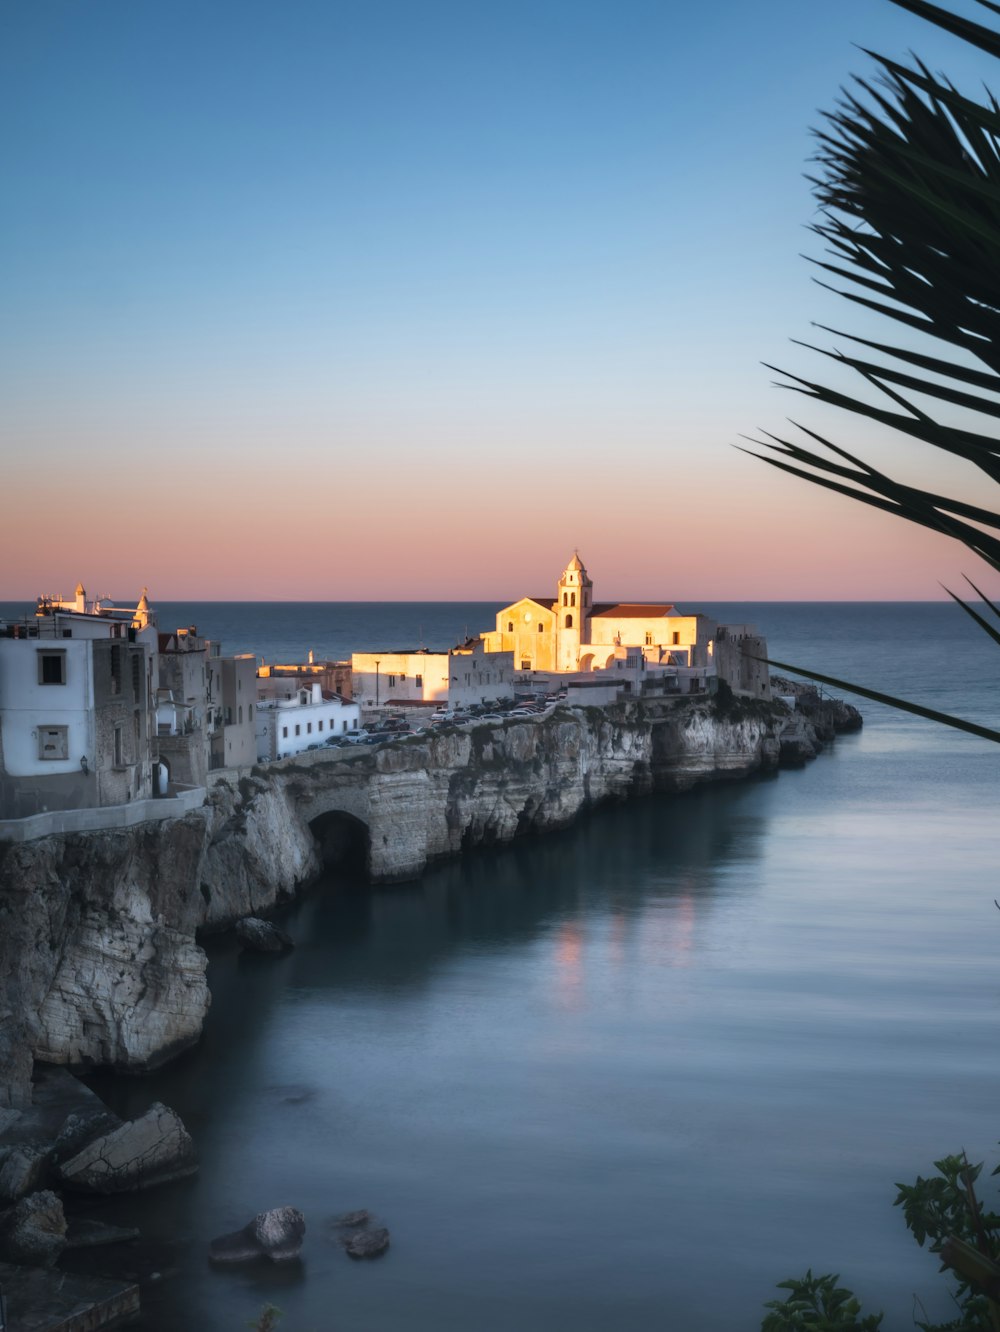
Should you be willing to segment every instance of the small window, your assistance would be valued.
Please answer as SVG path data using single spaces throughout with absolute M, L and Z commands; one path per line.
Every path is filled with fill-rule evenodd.
M 512 634 L 514 627 L 513 622 L 508 620 L 507 627 L 507 632 Z
M 651 631 L 646 631 L 645 636 L 645 645 L 649 646 L 653 645 L 653 635 Z
M 539 634 L 544 633 L 544 626 L 542 623 L 538 623 L 538 630 Z
M 137 652 L 132 654 L 132 684 L 133 698 L 137 703 L 141 698 L 142 664 L 143 660 L 142 655 Z
M 318 731 L 323 732 L 324 726 L 323 719 L 320 719 L 317 724 Z
M 64 685 L 66 681 L 66 651 L 38 651 L 38 683 L 42 685 Z
M 248 704 L 248 717 L 251 721 L 253 717 L 253 704 Z
M 573 617 L 571 614 L 567 614 L 565 618 L 565 628 L 569 629 L 573 628 Z
M 40 760 L 68 760 L 68 728 L 64 726 L 39 727 L 38 734 L 38 756 Z
M 679 645 L 680 641 L 680 634 L 677 630 L 672 633 L 672 645 Z
M 243 721 L 243 709 L 242 705 L 239 705 L 238 710 L 238 724 L 242 725 Z
M 570 605 L 575 607 L 576 603 L 576 595 L 575 591 L 570 594 Z
M 389 674 L 388 677 L 388 686 L 391 688 L 396 686 L 397 680 L 397 676 L 394 674 Z
M 312 722 L 307 722 L 307 734 L 311 734 L 313 729 Z
M 112 695 L 119 695 L 122 691 L 122 649 L 121 644 L 112 644 L 110 659 L 110 691 Z
M 295 735 L 298 736 L 301 734 L 301 728 L 300 724 L 295 724 Z
M 288 727 L 284 726 L 282 729 L 282 738 L 287 740 L 288 736 Z
M 123 748 L 123 728 L 119 725 L 114 727 L 114 767 L 122 767 L 124 763 Z
M 415 684 L 417 688 L 422 688 L 423 682 L 422 674 L 415 674 Z

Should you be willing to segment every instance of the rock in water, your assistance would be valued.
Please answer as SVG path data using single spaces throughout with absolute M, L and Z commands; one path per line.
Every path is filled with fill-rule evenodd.
M 53 1266 L 65 1246 L 66 1223 L 61 1200 L 52 1191 L 43 1191 L 22 1198 L 14 1207 L 0 1213 L 0 1258 L 16 1264 L 46 1267 Z
M 367 1226 L 371 1219 L 371 1213 L 366 1209 L 361 1209 L 349 1212 L 334 1218 L 330 1224 L 339 1228 L 359 1228 Z
M 143 1189 L 194 1173 L 197 1169 L 193 1143 L 178 1115 L 161 1103 L 154 1103 L 144 1115 L 94 1139 L 59 1166 L 58 1173 L 68 1186 L 86 1191 L 105 1194 Z
M 294 943 L 289 935 L 269 922 L 257 917 L 250 916 L 239 920 L 235 927 L 237 938 L 244 947 L 253 951 L 273 953 L 288 951 L 294 947 Z
M 299 1258 L 306 1226 L 303 1215 L 298 1209 L 285 1206 L 259 1213 L 241 1230 L 213 1239 L 209 1246 L 209 1257 L 212 1262 L 221 1264 L 251 1262 L 265 1257 L 274 1262 L 290 1262 Z
M 372 1230 L 362 1230 L 351 1236 L 343 1243 L 348 1255 L 354 1258 L 373 1258 L 379 1256 L 386 1251 L 389 1246 L 389 1232 L 385 1227 Z

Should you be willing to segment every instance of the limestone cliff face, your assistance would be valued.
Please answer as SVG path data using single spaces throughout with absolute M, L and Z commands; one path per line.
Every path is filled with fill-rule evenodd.
M 780 731 L 788 719 L 781 705 L 751 704 L 721 709 L 706 701 L 686 704 L 623 703 L 611 709 L 561 710 L 545 720 L 510 721 L 491 727 L 453 727 L 372 749 L 307 753 L 216 784 L 204 808 L 179 820 L 114 831 L 58 835 L 19 845 L 0 844 L 0 1105 L 17 1105 L 27 1094 L 32 1056 L 53 1062 L 146 1069 L 197 1040 L 208 1004 L 204 955 L 194 939 L 199 929 L 225 927 L 243 915 L 265 913 L 315 876 L 322 863 L 323 825 L 351 822 L 367 829 L 369 874 L 374 881 L 413 878 L 431 861 L 476 845 L 565 825 L 590 804 L 655 790 L 676 791 L 707 780 L 739 776 L 778 763 Z

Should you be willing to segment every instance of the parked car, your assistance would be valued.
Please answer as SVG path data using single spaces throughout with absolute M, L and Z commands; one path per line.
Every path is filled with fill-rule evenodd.
M 366 742 L 369 736 L 369 732 L 359 729 L 352 729 L 345 732 L 340 738 L 341 743 L 357 744 Z

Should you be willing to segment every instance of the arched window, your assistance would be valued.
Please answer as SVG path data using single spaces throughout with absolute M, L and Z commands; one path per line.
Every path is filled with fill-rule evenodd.
M 568 595 L 564 590 L 563 597 L 563 605 L 566 606 L 568 605 Z
M 543 623 L 540 622 L 538 625 L 538 631 L 540 634 L 544 632 L 544 627 Z
M 567 614 L 565 618 L 565 628 L 570 629 L 573 627 L 573 617 L 571 614 Z
M 570 605 L 575 607 L 576 603 L 576 596 L 575 592 L 572 592 L 570 600 Z

